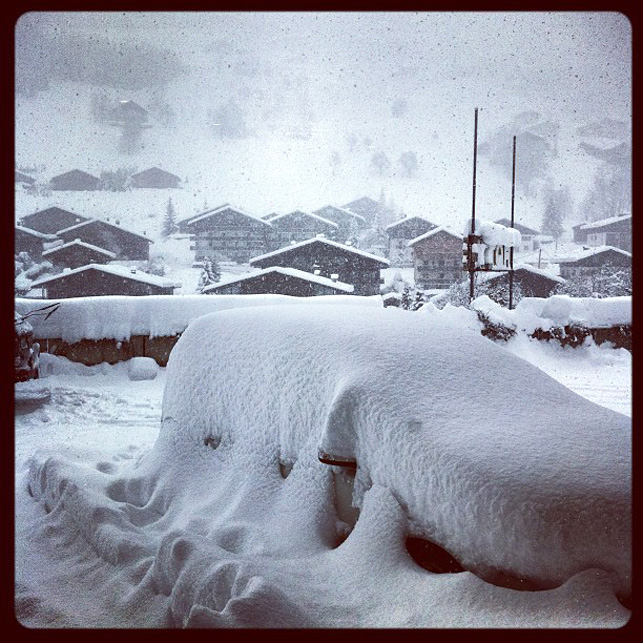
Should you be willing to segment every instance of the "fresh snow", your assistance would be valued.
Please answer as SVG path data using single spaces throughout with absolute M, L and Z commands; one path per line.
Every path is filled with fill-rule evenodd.
M 480 336 L 473 312 L 449 307 L 413 313 L 376 307 L 304 305 L 231 308 L 193 320 L 155 380 L 130 381 L 127 364 L 87 367 L 43 354 L 43 370 L 52 391 L 51 401 L 34 410 L 16 408 L 16 558 L 18 619 L 31 627 L 262 627 L 620 627 L 630 616 L 614 595 L 627 595 L 630 582 L 630 419 L 583 399 L 516 355 L 523 351 L 516 343 L 505 349 Z M 340 520 L 336 497 L 341 472 L 316 460 L 318 449 L 358 459 L 354 498 L 361 514 L 346 541 L 336 546 L 350 527 Z M 424 536 L 442 545 L 471 572 L 437 575 L 419 568 L 405 552 L 407 534 Z M 594 347 L 565 360 L 578 375 L 624 361 L 624 351 Z M 524 592 L 492 584 L 498 572 L 531 580 L 548 589 Z M 541 362 L 540 344 L 529 343 L 531 362 Z M 549 366 L 557 356 L 547 347 Z

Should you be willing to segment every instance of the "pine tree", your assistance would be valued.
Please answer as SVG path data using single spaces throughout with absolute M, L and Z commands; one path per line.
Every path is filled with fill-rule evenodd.
M 553 191 L 550 195 L 545 209 L 541 228 L 543 233 L 551 235 L 557 243 L 564 230 L 562 222 L 565 215 L 563 208 L 563 196 L 561 191 Z
M 425 302 L 423 292 L 419 290 L 417 290 L 415 296 L 415 298 L 412 304 L 412 308 L 411 309 L 415 311 L 419 310 Z
M 202 292 L 204 288 L 218 282 L 220 278 L 220 270 L 218 262 L 211 260 L 208 256 L 204 260 L 203 268 L 200 276 L 197 291 Z
M 162 232 L 163 236 L 168 236 L 178 230 L 178 226 L 175 220 L 175 212 L 171 197 L 169 199 L 166 208 L 166 214 L 163 223 L 163 227 Z
M 403 291 L 401 301 L 401 308 L 407 310 L 411 310 L 413 302 L 411 296 L 410 289 L 407 285 Z

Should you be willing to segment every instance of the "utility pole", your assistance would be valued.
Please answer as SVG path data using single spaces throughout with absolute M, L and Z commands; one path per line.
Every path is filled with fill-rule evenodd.
M 468 245 L 469 255 L 470 290 L 470 304 L 474 297 L 474 282 L 475 268 L 473 261 L 472 241 L 475 234 L 475 214 L 476 192 L 476 177 L 477 155 L 477 142 L 478 120 L 478 108 L 475 108 L 474 139 L 473 164 L 473 184 L 472 207 L 472 214 L 470 236 Z
M 516 160 L 516 137 L 514 134 L 513 139 L 513 150 L 512 173 L 511 211 L 511 228 L 514 229 L 514 215 L 515 193 L 515 182 Z M 513 258 L 514 260 L 514 246 L 512 245 L 510 249 L 510 262 L 509 285 L 509 310 L 512 310 L 513 306 L 513 293 L 514 271 Z

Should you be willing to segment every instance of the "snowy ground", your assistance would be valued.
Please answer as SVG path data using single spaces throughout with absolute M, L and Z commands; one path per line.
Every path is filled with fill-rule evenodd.
M 50 401 L 40 405 L 17 404 L 16 412 L 16 609 L 20 622 L 31 627 L 81 627 L 201 624 L 222 626 L 264 624 L 395 627 L 416 626 L 442 627 L 547 626 L 614 627 L 626 622 L 629 614 L 614 599 L 606 574 L 592 569 L 578 574 L 562 587 L 542 592 L 519 592 L 490 585 L 468 573 L 434 576 L 418 567 L 412 568 L 401 553 L 389 563 L 382 548 L 394 546 L 389 534 L 380 534 L 373 546 L 373 535 L 378 533 L 379 512 L 391 512 L 386 498 L 371 494 L 356 528 L 352 544 L 330 552 L 338 555 L 325 563 L 313 556 L 310 570 L 333 570 L 329 578 L 315 577 L 312 589 L 306 565 L 294 567 L 289 561 L 259 555 L 252 532 L 240 523 L 226 522 L 225 511 L 239 511 L 240 495 L 231 487 L 230 505 L 217 520 L 226 528 L 214 533 L 228 560 L 208 574 L 210 586 L 199 591 L 222 592 L 220 610 L 213 622 L 212 611 L 185 613 L 185 590 L 178 592 L 168 615 L 167 594 L 181 579 L 161 576 L 154 582 L 170 586 L 142 601 L 138 584 L 147 568 L 126 564 L 137 544 L 132 540 L 110 551 L 121 516 L 112 516 L 97 498 L 92 506 L 91 489 L 97 476 L 109 476 L 128 464 L 134 466 L 154 444 L 159 434 L 166 369 L 161 369 L 154 380 L 130 381 L 127 363 L 87 367 L 44 355 L 43 366 L 52 395 Z M 631 385 L 631 356 L 627 351 L 588 346 L 573 351 L 518 337 L 507 346 L 511 352 L 529 361 L 577 393 L 603 406 L 630 415 Z M 42 477 L 55 472 L 68 488 L 85 480 L 92 513 L 89 525 L 78 525 L 76 536 L 63 519 L 66 509 L 59 503 L 45 516 L 42 503 L 35 503 L 27 488 L 28 459 L 37 451 L 57 454 L 52 461 L 40 457 Z M 176 574 L 188 575 L 209 562 L 190 555 L 196 541 L 169 535 L 166 564 L 180 562 Z M 353 585 L 358 579 L 341 574 L 342 560 L 359 576 L 376 573 L 386 582 L 370 589 Z M 320 614 L 332 609 L 332 617 L 310 622 L 293 603 L 293 589 Z M 125 505 L 130 520 L 141 528 L 159 518 L 150 516 L 130 498 Z M 434 603 L 421 609 L 408 602 L 408 588 Z M 144 494 L 150 490 L 128 488 L 120 491 L 113 487 L 111 495 Z M 85 530 L 95 523 L 104 529 L 88 535 Z M 86 538 L 98 548 L 99 557 L 87 545 Z M 358 548 L 369 543 L 364 559 Z M 73 494 L 73 490 L 60 488 L 59 493 Z M 382 612 L 381 604 L 393 606 Z M 272 584 L 281 578 L 281 588 Z

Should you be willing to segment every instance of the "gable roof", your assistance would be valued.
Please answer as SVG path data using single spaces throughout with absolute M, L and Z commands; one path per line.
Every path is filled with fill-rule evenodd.
M 580 245 L 578 250 L 566 256 L 552 257 L 551 262 L 562 264 L 572 263 L 600 254 L 611 251 L 621 254 L 627 257 L 632 257 L 631 253 L 616 247 L 603 245 L 589 248 L 581 246 Z
M 132 179 L 143 177 L 152 176 L 165 176 L 170 177 L 178 181 L 182 180 L 178 176 L 155 166 L 132 175 Z
M 561 284 L 567 283 L 565 279 L 546 270 L 537 268 L 525 263 L 514 264 L 514 273 L 519 272 L 526 272 L 547 280 Z M 489 282 L 509 274 L 510 271 L 496 271 L 492 272 L 478 272 L 478 278 L 480 282 Z
M 515 221 L 513 227 L 521 233 L 521 235 L 539 235 L 539 232 L 521 224 L 516 222 Z M 493 222 L 504 226 L 510 228 L 512 227 L 510 219 L 504 218 L 499 218 Z
M 379 207 L 379 203 L 371 198 L 365 196 L 357 199 L 343 206 L 342 207 L 350 210 L 352 206 L 374 207 Z
M 366 223 L 366 219 L 363 216 L 345 208 L 331 205 L 327 205 L 314 211 L 315 214 L 322 212 L 329 209 L 335 210 L 345 215 L 359 219 Z
M 102 219 L 92 218 L 64 229 L 59 230 L 57 234 L 59 235 L 85 227 L 97 224 L 102 224 L 130 235 L 138 237 L 150 243 L 154 243 L 152 240 L 145 236 L 131 231 L 109 222 Z
M 28 175 L 17 170 L 15 170 L 15 182 L 19 182 L 24 183 L 33 184 L 35 183 L 35 179 L 29 176 Z
M 288 267 L 275 266 L 259 270 L 255 272 L 215 284 L 213 284 L 203 289 L 204 294 L 209 290 L 213 290 L 219 287 L 226 286 L 236 283 L 251 280 L 272 273 L 277 273 L 288 276 L 337 289 L 351 294 L 354 290 L 354 285 L 338 281 L 333 281 L 332 279 L 297 269 Z
M 387 266 L 391 263 L 385 258 L 375 255 L 366 252 L 322 237 L 315 237 L 310 239 L 299 242 L 271 252 L 260 255 L 250 259 L 250 265 L 256 262 L 282 254 L 285 254 L 297 249 L 316 243 L 327 245 L 366 258 L 373 260 Z
M 267 221 L 255 215 L 246 212 L 238 208 L 226 204 L 212 210 L 208 210 L 191 218 L 184 220 L 184 223 L 189 226 L 201 220 L 220 214 L 226 210 L 230 210 L 241 215 L 263 224 L 270 226 L 271 224 Z
M 74 240 L 54 247 L 44 251 L 41 256 L 50 255 L 72 246 L 80 246 L 104 255 L 112 259 L 116 259 L 116 254 L 108 250 L 80 240 L 79 238 Z
M 618 222 L 627 220 L 632 218 L 632 213 L 611 217 L 597 221 L 583 223 L 578 226 L 581 230 L 587 230 L 601 227 L 610 225 Z
M 55 176 L 51 178 L 51 182 L 59 179 L 71 177 L 84 178 L 88 178 L 94 181 L 98 182 L 99 178 L 92 175 L 84 171 L 78 169 L 74 169 L 69 171 Z
M 409 241 L 407 245 L 412 246 L 421 241 L 425 239 L 435 235 L 441 232 L 445 233 L 462 241 L 462 235 L 457 234 L 443 226 L 439 226 Z
M 46 277 L 32 282 L 32 287 L 39 287 L 46 284 L 58 281 L 71 275 L 75 275 L 86 271 L 93 270 L 117 276 L 134 281 L 140 282 L 164 288 L 175 287 L 172 283 L 166 281 L 157 276 L 144 273 L 139 271 L 133 272 L 128 267 L 117 265 L 91 264 Z
M 414 215 L 415 216 L 406 217 L 398 220 L 385 226 L 385 230 L 389 230 L 394 228 L 402 224 L 410 221 L 417 220 L 422 222 L 427 223 L 435 227 L 438 227 L 430 221 L 422 217 Z
M 336 228 L 338 227 L 337 223 L 315 214 L 306 211 L 300 210 L 295 210 L 285 214 L 276 214 L 264 219 L 272 223 L 283 218 L 295 215 L 303 215 L 310 218 L 320 221 L 326 224 Z
M 58 239 L 57 235 L 53 234 L 43 233 L 21 225 L 16 225 L 15 230 L 21 232 L 45 241 L 52 241 Z

